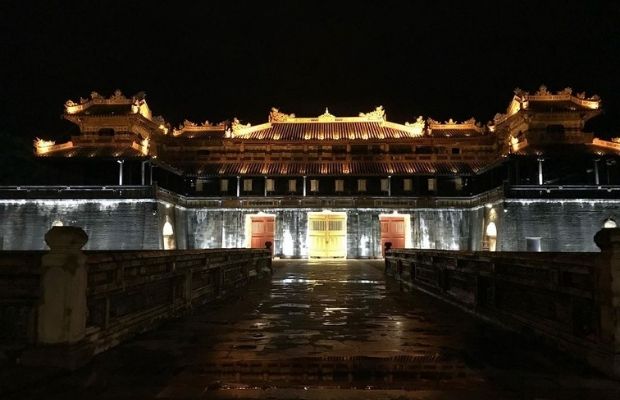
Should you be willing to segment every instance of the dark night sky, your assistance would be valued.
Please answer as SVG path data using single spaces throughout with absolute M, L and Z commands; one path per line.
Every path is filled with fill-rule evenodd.
M 383 104 L 391 121 L 413 121 L 417 115 L 463 120 L 472 116 L 486 122 L 497 112 L 504 112 L 516 86 L 534 92 L 542 82 L 554 91 L 570 85 L 576 91 L 601 94 L 606 112 L 591 128 L 603 134 L 620 133 L 620 2 L 482 2 L 476 6 L 470 2 L 366 1 L 348 2 L 244 1 L 200 1 L 198 6 L 172 2 L 170 8 L 153 8 L 148 1 L 94 2 L 71 4 L 65 2 L 3 3 L 0 7 L 2 34 L 2 129 L 26 137 L 53 137 L 67 131 L 71 124 L 59 120 L 65 100 L 86 97 L 93 89 L 107 96 L 118 87 L 128 96 L 144 89 L 152 110 L 175 125 L 184 119 L 217 121 L 237 117 L 246 122 L 265 123 L 270 106 L 302 116 L 317 116 L 328 106 L 334 115 L 354 115 Z

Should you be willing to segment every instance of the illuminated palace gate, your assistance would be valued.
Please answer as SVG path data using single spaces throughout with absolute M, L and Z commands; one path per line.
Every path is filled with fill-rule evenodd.
M 384 243 L 390 241 L 394 248 L 405 247 L 448 249 L 468 249 L 481 240 L 481 223 L 476 211 L 457 209 L 430 210 L 401 209 L 396 211 L 387 209 L 340 209 L 326 210 L 302 208 L 298 209 L 267 209 L 261 210 L 201 209 L 185 210 L 187 225 L 188 248 L 218 248 L 245 247 L 264 248 L 266 241 L 272 241 L 274 256 L 293 258 L 381 258 Z
M 56 221 L 84 227 L 91 239 L 87 245 L 97 249 L 262 247 L 271 240 L 275 256 L 306 258 L 352 258 L 381 257 L 384 244 L 390 241 L 394 247 L 457 250 L 486 250 L 599 251 L 591 239 L 606 220 L 618 221 L 620 145 L 582 130 L 588 120 L 601 114 L 601 98 L 566 88 L 555 93 L 542 85 L 535 93 L 516 89 L 505 113 L 499 113 L 486 125 L 472 118 L 461 122 L 411 115 L 408 122 L 390 121 L 381 105 L 356 116 L 335 116 L 327 110 L 319 116 L 300 117 L 271 108 L 266 120 L 255 125 L 236 119 L 216 124 L 185 121 L 177 126 L 153 114 L 142 92 L 128 98 L 116 90 L 109 98 L 92 91 L 90 97 L 65 103 L 63 118 L 80 128 L 66 143 L 35 139 L 36 156 L 73 173 L 57 175 L 52 181 L 64 187 L 65 178 L 86 185 L 104 185 L 93 203 L 91 188 L 83 193 L 50 187 L 40 194 L 19 187 L 0 194 L 1 248 L 16 249 L 44 247 L 43 234 Z M 140 184 L 133 194 L 123 186 Z M 108 185 L 113 184 L 118 193 L 111 197 Z M 49 198 L 48 189 L 58 192 L 58 198 Z M 107 179 L 111 171 L 117 179 Z
M 347 253 L 346 230 L 346 213 L 342 212 L 317 212 L 308 214 L 308 256 L 311 258 L 345 258 Z

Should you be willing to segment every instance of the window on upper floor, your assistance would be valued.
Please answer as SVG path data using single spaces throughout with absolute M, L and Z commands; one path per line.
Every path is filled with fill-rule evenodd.
M 429 146 L 418 146 L 417 148 L 416 146 L 415 153 L 418 154 L 432 154 L 434 153 L 433 149 L 434 151 L 433 147 Z
M 336 179 L 335 182 L 335 191 L 338 192 L 343 192 L 344 190 L 344 180 L 340 179 Z
M 413 180 L 409 178 L 407 178 L 403 180 L 403 190 L 406 191 L 412 191 L 413 189 Z
M 310 191 L 313 192 L 318 192 L 319 190 L 319 180 L 315 179 L 311 179 L 313 180 L 310 180 Z
M 227 179 L 222 179 L 220 182 L 220 191 L 223 192 L 227 192 L 228 190 L 229 184 L 229 180 Z
M 98 135 L 101 136 L 114 136 L 115 134 L 115 130 L 112 128 L 102 128 L 98 130 Z
M 437 179 L 435 178 L 429 178 L 428 181 L 428 191 L 432 191 L 430 192 L 436 191 L 437 187 Z
M 560 124 L 551 124 L 546 126 L 546 132 L 549 134 L 553 134 L 560 135 L 564 134 L 565 130 L 564 126 Z
M 367 189 L 367 180 L 365 179 L 358 179 L 357 182 L 357 188 L 358 192 L 365 192 Z
M 297 188 L 297 180 L 295 179 L 290 179 L 288 182 L 288 191 L 291 192 L 296 192 Z
M 368 146 L 366 145 L 351 145 L 351 153 L 354 154 L 364 154 L 368 153 Z
M 390 145 L 390 153 L 395 154 L 407 154 L 412 152 L 412 147 L 409 145 Z
M 243 182 L 243 189 L 245 192 L 249 192 L 252 191 L 252 179 L 244 179 Z
M 455 182 L 455 190 L 458 191 L 462 190 L 463 186 L 463 182 L 462 178 L 458 177 L 460 178 L 456 178 L 454 182 Z
M 390 183 L 389 184 L 389 179 L 385 178 L 381 179 L 381 184 L 380 182 L 381 187 L 381 191 L 383 192 L 387 192 L 389 191 L 389 187 Z
M 274 179 L 269 179 L 271 178 L 265 180 L 267 181 L 265 183 L 266 187 L 266 191 L 271 192 L 273 192 L 275 189 L 275 183 Z

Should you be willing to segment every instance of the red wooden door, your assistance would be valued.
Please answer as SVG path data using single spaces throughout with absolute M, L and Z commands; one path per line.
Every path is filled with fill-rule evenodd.
M 404 216 L 386 216 L 384 217 L 380 217 L 381 231 L 381 243 L 382 253 L 384 256 L 385 246 L 385 242 L 392 242 L 392 248 L 405 248 L 405 220 Z
M 251 216 L 251 248 L 265 248 L 265 242 L 270 241 L 272 244 L 272 252 L 273 250 L 274 237 L 275 227 L 275 216 Z

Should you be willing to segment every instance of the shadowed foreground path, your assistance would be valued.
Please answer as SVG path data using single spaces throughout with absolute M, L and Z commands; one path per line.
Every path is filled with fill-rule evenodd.
M 232 298 L 196 310 L 194 314 L 171 322 L 95 358 L 90 365 L 72 374 L 60 373 L 13 393 L 11 398 L 54 399 L 240 398 L 429 399 L 459 398 L 620 399 L 620 383 L 611 381 L 557 353 L 477 322 L 467 315 L 424 294 L 399 293 L 397 286 L 385 283 L 382 261 L 346 261 L 332 262 L 282 261 L 273 263 L 275 271 L 271 282 L 258 283 Z

